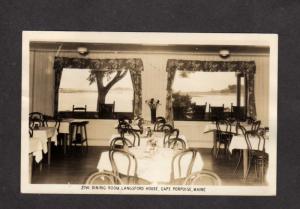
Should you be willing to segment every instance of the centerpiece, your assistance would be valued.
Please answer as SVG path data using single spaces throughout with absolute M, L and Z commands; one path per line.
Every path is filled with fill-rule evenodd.
M 157 99 L 152 98 L 149 100 L 144 101 L 146 102 L 146 105 L 147 103 L 149 107 L 151 112 L 151 123 L 154 123 L 156 119 L 156 111 L 159 104 L 160 106 L 160 101 Z

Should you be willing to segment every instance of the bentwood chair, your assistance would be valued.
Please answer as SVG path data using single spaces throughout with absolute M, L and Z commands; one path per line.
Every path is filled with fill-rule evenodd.
M 173 127 L 173 129 L 166 131 L 164 137 L 163 142 L 164 146 L 166 146 L 168 141 L 169 141 L 170 138 L 175 138 L 173 137 L 178 138 L 179 138 L 179 129 L 174 129 Z
M 140 146 L 140 136 L 138 132 L 133 129 L 128 129 L 127 132 L 127 134 L 133 138 L 133 143 L 132 141 L 133 146 Z
M 171 169 L 171 174 L 170 178 L 171 180 L 171 184 L 177 184 L 181 185 L 184 182 L 185 178 L 191 175 L 193 168 L 195 163 L 196 155 L 200 153 L 194 149 L 188 149 L 177 153 L 178 154 L 175 154 L 172 160 Z
M 119 177 L 125 184 L 150 184 L 150 182 L 140 178 L 139 179 L 137 173 L 138 163 L 136 157 L 130 152 L 123 149 L 111 149 L 109 152 L 109 156 L 113 171 L 114 175 Z
M 264 182 L 265 168 L 267 164 L 268 160 L 268 155 L 265 151 L 265 139 L 264 135 L 261 135 L 257 132 L 246 132 L 245 137 L 248 149 L 248 168 L 247 173 L 245 179 L 246 180 L 248 176 L 252 162 L 254 163 L 254 165 L 256 177 L 258 177 L 262 184 Z M 253 147 L 250 141 L 254 139 L 259 141 L 257 147 Z M 256 171 L 260 170 L 259 171 L 259 172 Z
M 105 171 L 101 172 L 97 172 L 99 171 L 95 172 L 94 172 L 87 177 L 89 178 L 86 179 L 84 184 L 93 185 L 119 185 L 123 184 L 122 180 L 117 176 L 110 172 Z
M 163 131 L 162 129 L 163 127 L 166 123 L 166 119 L 162 117 L 157 117 L 155 122 L 154 125 L 154 131 L 158 131 L 159 132 Z
M 41 127 L 44 127 L 45 126 L 44 115 L 42 113 L 38 112 L 31 112 L 29 115 L 29 126 L 33 129 Z
M 226 120 L 219 120 L 217 121 L 216 122 L 216 139 L 217 145 L 216 156 L 214 157 L 218 158 L 218 155 L 220 151 L 222 144 L 224 147 L 225 155 L 228 156 L 229 156 L 229 147 L 233 134 L 231 131 L 231 124 Z M 213 150 L 215 148 L 214 146 Z
M 131 141 L 128 139 L 124 137 L 115 137 L 117 138 L 113 138 L 110 144 L 110 149 L 124 149 L 125 147 L 130 148 L 128 147 L 132 147 L 134 146 L 132 141 Z
M 215 186 L 219 186 L 223 183 L 222 182 L 219 176 L 215 173 L 211 171 L 203 169 L 202 171 L 196 172 L 193 173 L 188 176 L 183 183 L 183 185 L 202 185 L 209 186 L 207 185 Z
M 221 106 L 213 106 L 209 105 L 209 114 L 210 120 L 216 121 L 219 120 L 223 120 L 224 118 L 224 104 Z
M 165 148 L 167 146 L 168 148 L 180 150 L 184 150 L 186 149 L 186 145 L 185 141 L 181 138 L 174 136 L 176 137 L 170 137 L 166 143 L 164 145 Z

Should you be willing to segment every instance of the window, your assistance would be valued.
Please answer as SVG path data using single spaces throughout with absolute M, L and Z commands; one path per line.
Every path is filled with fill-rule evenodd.
M 60 113 L 67 112 L 72 112 L 73 108 L 73 104 L 76 107 L 86 107 L 87 114 L 90 113 L 97 113 L 98 90 L 96 81 L 92 82 L 89 81 L 90 71 L 89 69 L 64 68 L 62 74 L 59 91 L 58 104 L 58 110 Z M 133 109 L 133 90 L 132 83 L 129 70 L 124 77 L 123 77 L 115 83 L 113 85 L 109 90 L 105 96 L 105 104 L 114 104 L 114 112 L 119 113 L 131 113 Z M 114 77 L 117 73 L 113 73 L 103 77 L 103 82 L 104 86 L 111 82 Z
M 176 71 L 173 86 L 173 111 L 175 120 L 208 120 L 209 118 L 208 114 L 209 110 L 209 106 L 224 106 L 224 110 L 225 114 L 229 115 L 231 111 L 231 106 L 244 106 L 245 102 L 245 84 L 244 78 L 233 72 L 198 72 Z M 202 110 L 203 115 L 200 116 Z

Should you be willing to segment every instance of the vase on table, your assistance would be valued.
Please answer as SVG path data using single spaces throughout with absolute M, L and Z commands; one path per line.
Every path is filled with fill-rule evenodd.
M 155 109 L 151 109 L 151 123 L 155 123 L 156 119 L 156 107 Z
M 160 101 L 157 99 L 152 98 L 150 99 L 145 101 L 148 105 L 150 109 L 151 113 L 151 123 L 155 123 L 156 119 L 156 111 L 159 104 L 160 106 Z

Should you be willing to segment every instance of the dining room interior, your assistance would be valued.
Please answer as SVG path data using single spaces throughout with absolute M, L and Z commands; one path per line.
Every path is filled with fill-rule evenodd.
M 34 184 L 120 184 L 149 185 L 153 184 L 182 185 L 263 186 L 268 184 L 267 178 L 269 159 L 269 116 L 270 96 L 270 46 L 254 45 L 237 45 L 161 44 L 104 43 L 31 41 L 29 50 L 29 124 L 28 129 L 29 149 L 29 181 Z

